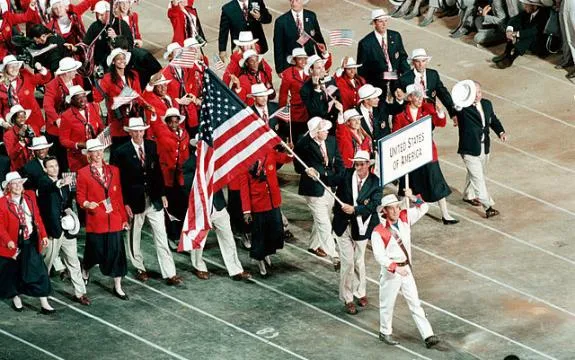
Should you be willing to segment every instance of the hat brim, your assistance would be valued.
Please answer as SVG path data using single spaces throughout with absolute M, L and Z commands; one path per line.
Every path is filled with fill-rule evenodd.
M 23 110 L 21 110 L 13 113 L 9 113 L 7 116 L 8 121 L 11 123 L 13 122 L 12 120 L 14 116 L 15 115 L 20 112 Z M 27 109 L 26 109 L 22 111 L 24 111 L 26 115 L 26 120 L 28 120 L 30 116 L 32 111 Z
M 350 64 L 352 65 L 347 65 L 343 67 L 343 69 L 347 69 L 356 68 L 362 67 L 363 64 Z
M 40 150 L 49 148 L 53 146 L 53 143 L 49 143 L 47 144 L 43 144 L 35 146 L 29 146 L 28 149 L 33 150 Z
M 82 150 L 82 154 L 86 155 L 90 152 L 95 151 L 105 150 L 106 147 L 103 145 L 100 145 L 93 147 L 90 149 L 84 149 Z
M 365 97 L 359 98 L 358 103 L 365 100 L 374 98 L 378 98 L 382 95 L 383 91 L 381 88 L 379 88 L 375 87 L 373 93 Z
M 123 128 L 125 132 L 136 131 L 143 131 L 149 128 L 151 126 L 147 125 L 142 125 L 144 126 L 134 126 L 132 127 L 128 126 L 124 126 L 124 128 Z
M 456 84 L 455 84 L 451 92 L 453 102 L 456 107 L 464 108 L 472 105 L 475 101 L 477 90 L 475 83 L 471 80 L 464 80 Z
M 382 15 L 375 17 L 377 18 L 373 18 L 370 20 L 370 24 L 371 24 L 375 23 L 373 22 L 377 20 L 390 19 L 391 17 L 392 16 L 388 14 L 386 15 Z
M 245 59 L 241 58 L 243 59 L 240 59 L 238 63 L 241 68 L 243 68 L 245 64 L 245 62 L 250 58 Z M 254 55 L 249 57 L 257 56 L 258 58 L 258 62 L 262 62 L 261 61 L 263 57 L 264 56 L 257 54 L 259 55 Z
M 3 64 L 1 64 L 1 68 L 0 70 L 4 70 L 6 66 L 10 65 L 14 65 L 15 64 L 20 68 L 22 67 L 23 63 L 23 61 L 13 61 L 5 65 Z
M 266 91 L 258 93 L 251 93 L 246 96 L 250 97 L 254 97 L 267 96 L 271 95 L 274 91 L 273 89 L 267 89 Z
M 428 61 L 432 59 L 432 56 L 427 56 L 429 55 L 423 56 L 419 55 L 421 56 L 417 56 L 408 58 L 408 61 L 419 60 L 428 60 Z
M 27 180 L 27 178 L 17 178 L 19 179 L 15 179 L 8 181 L 4 180 L 2 183 L 2 189 L 5 189 L 8 184 L 15 181 L 20 181 L 18 182 L 25 183 Z
M 106 62 L 108 66 L 109 68 L 115 58 L 116 57 L 121 54 L 124 54 L 126 58 L 126 64 L 129 64 L 131 59 L 131 53 L 127 51 L 122 51 L 124 52 L 120 52 L 116 53 L 112 58 L 112 54 L 108 55 Z
M 82 63 L 78 61 L 75 61 L 75 63 L 74 67 L 70 68 L 71 69 L 61 70 L 59 67 L 54 73 L 55 75 L 59 75 L 73 71 L 75 71 L 79 69 L 82 65 Z
M 173 114 L 169 115 L 165 115 L 161 117 L 162 120 L 165 124 L 165 119 L 169 117 L 178 117 L 180 118 L 179 123 L 180 124 L 184 122 L 186 118 L 186 116 L 184 115 L 180 115 Z
M 237 46 L 248 46 L 256 44 L 259 40 L 260 39 L 255 39 L 248 41 L 241 41 L 237 39 L 232 42 Z
M 349 161 L 356 162 L 370 162 L 368 163 L 372 164 L 376 162 L 372 159 L 358 158 L 348 158 Z
M 146 91 L 151 92 L 155 86 L 164 85 L 165 85 L 171 82 L 173 80 L 169 79 L 165 79 L 165 80 L 158 81 L 157 83 L 153 84 L 148 83 L 145 88 Z
M 87 95 L 91 93 L 91 91 L 88 91 L 84 90 L 84 91 L 76 93 L 72 95 L 66 95 L 65 99 L 66 103 L 70 103 L 73 96 L 79 95 L 84 94 L 82 95 Z
M 295 65 L 295 58 L 301 57 L 302 58 L 306 58 L 310 57 L 306 54 L 307 55 L 297 55 L 295 56 L 291 55 L 287 56 L 287 62 L 292 65 Z
M 320 61 L 324 62 L 325 65 L 326 60 L 322 59 L 318 59 L 311 64 L 307 64 L 305 65 L 303 70 L 304 74 L 309 76 L 311 67 L 316 63 Z

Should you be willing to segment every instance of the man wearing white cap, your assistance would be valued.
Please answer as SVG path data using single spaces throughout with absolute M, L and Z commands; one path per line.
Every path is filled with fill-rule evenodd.
M 490 128 L 494 131 L 503 142 L 507 141 L 507 135 L 500 121 L 494 113 L 492 102 L 482 98 L 481 86 L 472 80 L 465 80 L 457 83 L 453 88 L 451 93 L 455 105 L 459 110 L 457 114 L 459 133 L 458 155 L 460 154 L 467 169 L 466 183 L 463 193 L 463 201 L 475 206 L 483 206 L 487 218 L 499 215 L 499 211 L 492 207 L 494 203 L 487 190 L 485 179 L 486 167 L 489 159 L 490 147 Z
M 358 69 L 359 74 L 366 79 L 368 83 L 380 88 L 383 90 L 383 98 L 390 96 L 389 92 L 395 88 L 394 83 L 402 74 L 409 71 L 409 66 L 407 62 L 407 54 L 404 48 L 400 33 L 392 30 L 388 30 L 388 22 L 390 17 L 384 9 L 373 9 L 371 15 L 371 22 L 375 30 L 367 35 L 358 43 L 357 58 L 357 62 L 362 64 L 362 67 Z
M 308 133 L 297 142 L 294 150 L 307 166 L 307 169 L 298 161 L 294 162 L 295 171 L 301 175 L 299 183 L 298 194 L 304 196 L 307 204 L 311 211 L 314 221 L 308 251 L 320 257 L 331 256 L 335 266 L 339 270 L 339 258 L 333 236 L 330 217 L 335 199 L 329 193 L 317 180 L 322 180 L 324 184 L 333 189 L 340 184 L 344 171 L 343 163 L 338 150 L 334 136 L 328 136 L 328 132 L 332 126 L 332 122 L 316 117 L 308 120 Z
M 382 196 L 382 189 L 379 185 L 379 178 L 369 170 L 371 162 L 369 152 L 362 150 L 358 150 L 351 160 L 354 165 L 354 169 L 349 169 L 337 189 L 336 195 L 345 205 L 334 204 L 334 214 L 332 225 L 334 233 L 337 237 L 337 243 L 339 247 L 341 259 L 341 265 L 339 291 L 339 297 L 345 304 L 346 312 L 353 315 L 357 313 L 353 298 L 358 299 L 358 305 L 365 308 L 368 304 L 366 289 L 365 249 L 374 227 L 379 223 L 377 212 Z
M 178 285 L 182 283 L 182 279 L 177 276 L 174 261 L 168 243 L 165 225 L 164 212 L 168 205 L 156 144 L 154 141 L 144 139 L 145 132 L 150 126 L 145 124 L 142 118 L 129 118 L 129 125 L 123 129 L 130 134 L 131 140 L 117 148 L 111 155 L 110 164 L 117 166 L 120 171 L 120 175 L 126 212 L 131 222 L 130 230 L 126 234 L 126 246 L 129 257 L 137 272 L 136 278 L 143 282 L 148 280 L 149 276 L 144 265 L 144 259 L 140 244 L 142 228 L 147 219 L 151 228 L 158 261 L 162 277 L 168 285 Z
M 331 129 L 330 134 L 335 134 L 335 125 L 338 117 L 343 111 L 340 93 L 335 81 L 326 71 L 326 61 L 318 55 L 312 55 L 307 59 L 307 63 L 304 72 L 308 74 L 309 78 L 304 84 L 300 90 L 300 95 L 310 118 L 317 117 L 330 121 L 334 125 Z
M 538 0 L 519 0 L 523 5 L 523 11 L 510 19 L 505 30 L 507 44 L 503 54 L 492 59 L 498 68 L 503 69 L 511 66 L 517 57 L 523 55 L 528 51 L 540 57 L 546 57 L 549 53 L 547 46 L 547 36 L 544 32 L 549 16 L 550 8 L 545 6 Z
M 316 54 L 323 55 L 327 50 L 321 29 L 315 13 L 303 8 L 310 0 L 283 0 L 289 3 L 291 9 L 277 18 L 274 25 L 274 35 L 273 39 L 274 45 L 274 60 L 276 72 L 279 74 L 291 65 L 286 61 L 287 56 L 291 54 L 293 49 L 299 47 L 303 46 L 306 52 L 309 56 Z M 306 34 L 314 40 L 309 40 L 302 44 L 297 41 Z
M 270 24 L 273 19 L 263 0 L 232 0 L 222 6 L 219 27 L 218 43 L 219 55 L 223 62 L 227 59 L 226 50 L 228 43 L 228 35 L 232 40 L 237 39 L 241 31 L 251 31 L 254 37 L 258 39 L 257 43 L 259 54 L 265 54 L 268 50 L 268 46 L 262 24 Z M 233 49 L 233 40 L 231 46 Z
M 396 345 L 400 343 L 392 337 L 392 326 L 393 312 L 397 296 L 400 290 L 407 303 L 422 338 L 427 348 L 431 347 L 439 343 L 439 339 L 434 335 L 432 328 L 421 305 L 412 271 L 411 232 L 411 226 L 424 216 L 429 207 L 421 198 L 413 195 L 411 189 L 405 189 L 405 196 L 416 206 L 405 209 L 400 209 L 400 202 L 394 194 L 384 196 L 381 202 L 382 222 L 375 227 L 371 235 L 371 243 L 374 256 L 381 267 L 379 298 L 380 320 L 379 340 L 389 345 Z
M 48 140 L 54 144 L 54 151 L 61 169 L 68 169 L 67 154 L 66 148 L 62 146 L 59 138 L 60 134 L 61 117 L 64 112 L 69 108 L 69 104 L 65 100 L 66 96 L 69 95 L 69 89 L 75 85 L 84 86 L 84 79 L 76 72 L 83 64 L 71 57 L 65 57 L 60 60 L 58 69 L 54 72 L 55 78 L 46 84 L 44 98 L 43 102 L 46 120 L 46 135 Z
M 125 21 L 115 17 L 111 20 L 110 15 L 110 3 L 104 0 L 100 0 L 94 7 L 94 12 L 97 19 L 90 26 L 86 32 L 83 41 L 86 44 L 91 44 L 95 39 L 94 52 L 94 61 L 96 65 L 100 65 L 105 69 L 107 68 L 106 59 L 112 50 L 110 43 L 116 36 L 121 35 L 125 36 L 128 40 L 130 44 L 130 48 L 134 47 L 134 42 L 130 27 Z M 106 28 L 103 34 L 100 32 Z
M 424 94 L 427 102 L 434 104 L 436 103 L 436 98 L 438 98 L 446 109 L 452 119 L 455 115 L 455 111 L 451 97 L 449 92 L 442 82 L 440 78 L 439 74 L 436 70 L 430 69 L 427 66 L 432 57 L 427 54 L 425 49 L 419 48 L 413 50 L 410 59 L 411 63 L 413 67 L 412 71 L 407 72 L 402 75 L 399 80 L 399 87 L 405 92 L 408 85 L 413 84 L 419 85 L 425 90 Z
M 45 174 L 43 161 L 48 155 L 49 150 L 53 144 L 48 142 L 45 136 L 39 136 L 32 139 L 31 143 L 27 148 L 33 152 L 33 159 L 26 163 L 19 171 L 22 176 L 23 177 L 29 178 L 24 187 L 28 190 L 37 190 L 39 179 Z
M 77 216 L 71 209 L 73 196 L 71 192 L 71 186 L 74 181 L 72 177 L 59 178 L 59 166 L 56 157 L 49 156 L 43 159 L 43 163 L 45 174 L 38 180 L 38 205 L 46 230 L 49 240 L 44 259 L 48 272 L 54 265 L 61 251 L 63 260 L 69 272 L 74 290 L 74 300 L 83 305 L 90 305 L 91 302 L 86 295 L 86 287 L 82 278 L 80 262 L 77 253 L 77 241 L 76 236 L 80 229 L 80 222 Z

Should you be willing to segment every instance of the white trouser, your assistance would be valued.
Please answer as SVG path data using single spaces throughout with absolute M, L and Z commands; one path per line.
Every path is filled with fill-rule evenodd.
M 231 227 L 229 214 L 225 207 L 221 210 L 212 212 L 211 218 L 212 226 L 215 230 L 218 243 L 225 265 L 229 275 L 232 276 L 239 274 L 243 272 L 243 268 L 237 254 L 237 250 Z M 199 249 L 190 251 L 192 266 L 197 270 L 207 272 L 207 267 L 202 257 L 203 253 L 203 249 Z
M 56 257 L 53 262 L 53 266 L 55 271 L 58 272 L 64 271 L 66 269 L 60 257 L 61 256 L 56 256 Z
M 354 295 L 358 299 L 366 296 L 366 281 L 365 258 L 365 251 L 368 240 L 354 241 L 351 236 L 351 226 L 348 226 L 342 236 L 337 238 L 337 242 L 339 247 L 341 260 L 339 292 L 340 299 L 345 303 L 353 302 Z
M 413 276 L 409 267 L 405 267 L 409 273 L 407 276 L 402 276 L 396 273 L 390 273 L 384 267 L 380 276 L 380 292 L 379 296 L 380 308 L 380 333 L 387 335 L 392 335 L 392 323 L 394 306 L 398 294 L 400 290 L 407 303 L 422 339 L 425 339 L 433 335 L 433 331 L 419 300 L 417 288 Z
M 153 206 L 146 201 L 147 208 L 143 213 L 135 214 L 132 220 L 131 229 L 126 234 L 126 245 L 130 260 L 132 264 L 137 270 L 146 271 L 144 265 L 144 259 L 140 244 L 141 239 L 142 228 L 147 218 L 151 228 L 161 274 L 164 279 L 170 278 L 176 275 L 176 271 L 174 261 L 170 250 L 168 244 L 167 236 L 165 227 L 164 210 L 155 210 Z
M 306 202 L 311 211 L 314 221 L 310 238 L 310 243 L 309 248 L 315 250 L 320 247 L 332 258 L 339 257 L 332 234 L 331 215 L 334 204 L 334 198 L 325 190 L 323 196 L 319 197 L 305 196 Z
M 469 200 L 477 198 L 483 206 L 486 209 L 494 205 L 494 202 L 489 195 L 486 186 L 485 179 L 489 155 L 482 152 L 479 156 L 466 155 L 462 155 L 463 161 L 467 169 L 466 181 L 463 193 L 464 199 L 469 199 Z
M 64 263 L 66 268 L 69 270 L 74 291 L 76 298 L 86 294 L 86 288 L 81 273 L 81 267 L 77 252 L 77 242 L 76 238 L 68 239 L 63 234 L 57 239 L 51 239 L 48 241 L 48 245 L 44 252 L 44 261 L 49 272 L 51 268 L 59 257 L 60 252 L 62 252 L 62 256 L 61 258 Z

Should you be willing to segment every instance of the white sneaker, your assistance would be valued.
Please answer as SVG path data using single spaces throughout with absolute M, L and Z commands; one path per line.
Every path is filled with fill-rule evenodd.
M 265 266 L 265 261 L 259 261 L 258 264 L 260 275 L 265 276 L 267 275 L 266 264 Z

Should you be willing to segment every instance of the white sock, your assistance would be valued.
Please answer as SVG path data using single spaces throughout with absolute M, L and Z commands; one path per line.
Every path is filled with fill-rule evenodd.
M 445 198 L 443 198 L 438 201 L 438 202 L 442 215 L 443 218 L 447 220 L 454 220 L 454 218 L 450 216 L 450 215 L 447 209 L 447 203 Z
M 20 308 L 23 306 L 22 303 L 21 298 L 18 296 L 14 296 L 13 299 L 13 303 L 15 307 Z
M 40 300 L 42 308 L 49 310 L 54 310 L 48 302 L 47 297 L 40 297 Z

